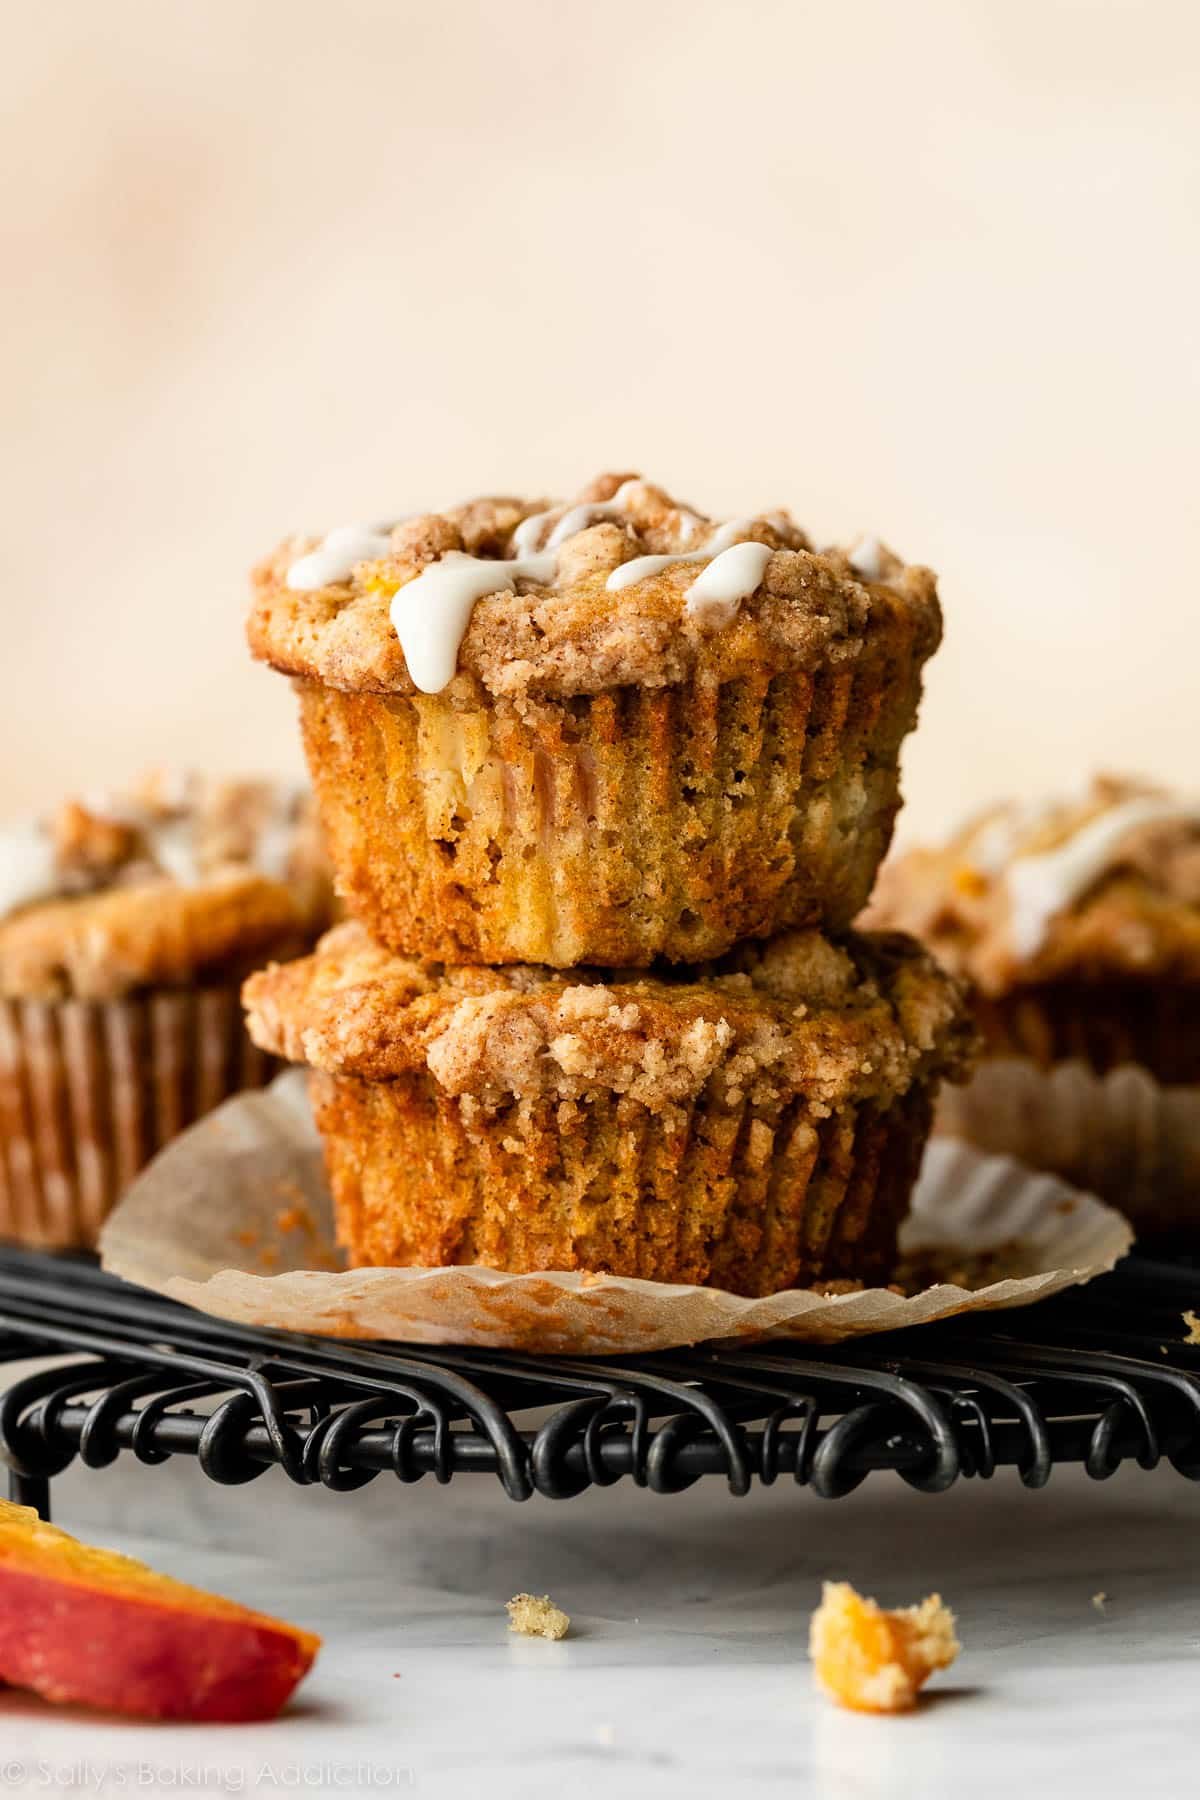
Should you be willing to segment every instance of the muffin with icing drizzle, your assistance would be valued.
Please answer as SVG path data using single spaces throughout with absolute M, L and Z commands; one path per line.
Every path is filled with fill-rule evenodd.
M 940 615 L 932 573 L 902 563 L 872 538 L 849 551 L 817 550 L 782 512 L 717 525 L 640 478 L 599 477 L 570 505 L 488 497 L 444 513 L 287 542 L 257 570 L 248 639 L 255 654 L 296 679 L 307 752 L 342 896 L 382 942 L 399 951 L 468 962 L 628 966 L 719 956 L 734 943 L 814 921 L 846 926 L 867 897 L 899 804 L 897 757 L 915 720 L 923 664 L 940 640 Z
M 47 1247 L 92 1247 L 105 1217 L 134 1173 L 177 1131 L 230 1094 L 262 1083 L 274 1070 L 245 1034 L 238 999 L 241 980 L 259 963 L 308 948 L 331 919 L 332 890 L 310 794 L 292 786 L 260 780 L 220 781 L 155 773 L 126 794 L 68 801 L 50 818 L 0 827 L 0 1235 Z
M 938 848 L 914 848 L 885 866 L 863 923 L 912 931 L 969 984 L 987 1059 L 972 1084 L 943 1108 L 944 1125 L 988 1148 L 1013 1153 L 1102 1194 L 1124 1208 L 1143 1232 L 1172 1229 L 1184 1204 L 1200 1230 L 1200 801 L 1138 780 L 1103 776 L 1073 795 L 987 809 Z
M 939 849 L 915 848 L 884 868 L 866 920 L 920 936 L 949 968 L 970 980 L 986 1043 L 993 1054 L 1021 1055 L 1044 1067 L 1074 1056 L 1101 1074 L 1127 1062 L 1143 1065 L 1164 1083 L 1200 1082 L 1200 806 L 1146 783 L 1101 776 L 1075 797 L 995 807 L 976 817 Z
M 329 932 L 313 956 L 251 976 L 244 990 L 252 1038 L 265 1050 L 309 1065 L 342 1244 L 353 1266 L 485 1265 L 509 1271 L 581 1270 L 716 1286 L 751 1296 L 825 1282 L 888 1280 L 940 1077 L 960 1074 L 972 1037 L 959 986 L 914 941 L 895 935 L 830 939 L 811 928 L 741 949 L 709 967 L 647 973 L 521 966 L 463 967 L 396 957 L 352 920 Z

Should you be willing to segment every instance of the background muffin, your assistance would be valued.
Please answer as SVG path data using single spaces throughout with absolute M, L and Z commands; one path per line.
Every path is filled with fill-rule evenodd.
M 851 552 L 815 552 L 785 513 L 717 525 L 639 479 L 601 476 L 570 506 L 492 498 L 388 528 L 348 529 L 286 544 L 257 571 L 248 638 L 256 655 L 296 677 L 306 747 L 342 895 L 380 940 L 401 952 L 491 963 L 643 965 L 657 957 L 695 961 L 799 923 L 848 924 L 866 899 L 899 806 L 897 751 L 915 721 L 922 666 L 940 639 L 940 615 L 931 572 L 902 564 L 872 539 Z
M 450 967 L 394 957 L 353 921 L 333 930 L 312 957 L 254 975 L 244 989 L 252 1037 L 264 1049 L 310 1064 L 341 1240 L 353 1265 L 483 1264 L 511 1271 L 581 1269 L 722 1287 L 752 1296 L 825 1280 L 886 1280 L 926 1135 L 938 1079 L 961 1070 L 971 1036 L 958 988 L 914 943 L 896 936 L 828 938 L 809 930 L 737 952 L 722 964 L 673 976 Z
M 1126 1210 L 1143 1235 L 1200 1226 L 1200 805 L 1136 780 L 1101 777 L 1075 797 L 988 809 L 938 849 L 915 849 L 886 866 L 863 922 L 912 930 L 950 969 L 967 978 L 988 1061 L 964 1092 L 947 1095 L 939 1117 L 945 1128 L 1058 1173 L 1109 1198 Z
M 0 1235 L 47 1247 L 89 1247 L 125 1183 L 180 1128 L 236 1090 L 263 1082 L 271 1064 L 245 1035 L 238 1003 L 239 984 L 249 970 L 270 956 L 297 953 L 309 945 L 330 918 L 331 891 L 310 797 L 303 791 L 264 781 L 217 781 L 155 774 L 127 795 L 67 802 L 52 819 L 0 830 Z
M 1025 1055 L 1043 1067 L 1077 1056 L 1101 1074 L 1124 1063 L 1140 1063 L 1163 1082 L 1200 1082 L 1200 803 L 1134 780 L 1100 777 L 1079 796 L 1034 804 L 998 806 L 978 816 L 939 849 L 914 849 L 885 868 L 864 922 L 913 932 L 928 944 L 944 964 L 971 982 L 980 1027 L 991 1053 Z

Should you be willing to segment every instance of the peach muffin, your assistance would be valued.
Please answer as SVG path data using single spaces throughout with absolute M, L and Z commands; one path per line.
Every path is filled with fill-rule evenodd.
M 353 1266 L 481 1264 L 509 1271 L 582 1270 L 717 1286 L 750 1296 L 826 1281 L 881 1282 L 891 1269 L 940 1078 L 961 1072 L 972 1038 L 958 987 L 917 944 L 897 935 L 825 937 L 812 928 L 742 949 L 707 969 L 560 973 L 544 966 L 464 967 L 402 958 L 376 944 L 356 920 L 330 931 L 313 956 L 251 976 L 244 991 L 252 1037 L 263 1050 L 309 1065 L 342 1244 Z
M 256 570 L 248 636 L 254 654 L 295 679 L 306 748 L 342 896 L 378 939 L 399 952 L 475 963 L 628 966 L 716 957 L 738 941 L 808 923 L 846 927 L 867 898 L 899 804 L 897 752 L 916 719 L 923 664 L 939 643 L 941 622 L 934 577 L 867 539 L 849 550 L 816 550 L 785 512 L 715 523 L 638 477 L 598 478 L 570 504 L 488 497 L 436 514 L 287 541 Z
M 939 1123 L 987 1149 L 1012 1154 L 1102 1195 L 1126 1211 L 1142 1237 L 1200 1230 L 1200 805 L 1143 782 L 1102 776 L 1071 798 L 990 808 L 937 849 L 914 849 L 885 867 L 863 923 L 911 930 L 969 984 L 987 1059 L 967 1089 L 946 1097 Z
M 270 1062 L 246 1037 L 238 1001 L 241 979 L 261 961 L 305 950 L 329 922 L 332 894 L 311 799 L 304 791 L 265 781 L 222 781 L 152 775 L 128 795 L 67 802 L 49 819 L 0 828 L 0 1235 L 47 1247 L 90 1247 L 117 1197 L 139 1167 L 179 1129 L 226 1097 L 267 1078 Z
M 978 816 L 939 849 L 914 849 L 885 867 L 865 920 L 880 926 L 911 931 L 929 945 L 944 964 L 971 983 L 979 1023 L 990 1053 L 1027 1057 L 1043 1067 L 1076 1057 L 1101 1074 L 1125 1063 L 1139 1063 L 1163 1083 L 1200 1082 L 1200 805 L 1134 780 L 1100 776 L 1075 798 L 995 807 Z

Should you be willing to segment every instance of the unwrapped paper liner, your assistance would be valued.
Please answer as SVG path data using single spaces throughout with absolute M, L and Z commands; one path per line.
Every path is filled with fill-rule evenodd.
M 937 1111 L 937 1130 L 991 1153 L 1009 1155 L 1116 1203 L 1128 1217 L 1138 1236 L 1200 1236 L 1200 1086 L 1163 1086 L 1141 1067 L 1128 1064 L 1102 1077 L 1080 1062 L 1065 1062 L 1046 1072 L 1027 1059 L 1001 1058 L 984 1062 L 966 1087 L 943 1089 Z
M 951 1268 L 995 1253 L 995 1279 L 975 1289 L 943 1281 L 908 1296 L 881 1287 L 831 1296 L 796 1289 L 753 1300 L 712 1288 L 575 1272 L 511 1275 L 484 1267 L 342 1269 L 334 1243 L 331 1202 L 303 1078 L 292 1071 L 261 1093 L 237 1097 L 182 1134 L 136 1181 L 104 1229 L 103 1265 L 113 1273 L 228 1320 L 295 1332 L 576 1354 L 645 1352 L 711 1340 L 787 1338 L 826 1342 L 913 1325 L 966 1311 L 1022 1306 L 1110 1269 L 1129 1247 L 1132 1232 L 1118 1212 L 1056 1180 L 948 1140 L 930 1145 L 901 1241 L 905 1256 Z

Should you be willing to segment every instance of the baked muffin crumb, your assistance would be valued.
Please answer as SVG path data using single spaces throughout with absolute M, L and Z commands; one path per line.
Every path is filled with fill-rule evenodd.
M 510 1621 L 509 1630 L 520 1635 L 557 1640 L 566 1637 L 570 1624 L 569 1616 L 545 1595 L 539 1597 L 526 1593 L 520 1593 L 506 1603 Z
M 810 1646 L 816 1682 L 834 1701 L 852 1710 L 881 1713 L 909 1710 L 915 1705 L 918 1692 L 934 1671 L 950 1666 L 960 1650 L 954 1616 L 935 1593 L 917 1605 L 889 1612 L 845 1582 L 825 1582 L 821 1602 L 811 1621 Z

